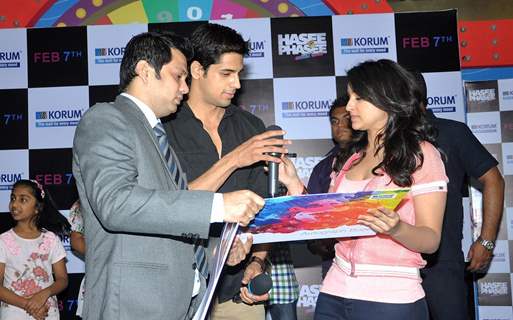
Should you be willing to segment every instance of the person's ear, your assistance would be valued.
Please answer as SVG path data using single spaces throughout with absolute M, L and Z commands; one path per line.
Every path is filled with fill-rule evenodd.
M 192 78 L 195 79 L 199 79 L 199 78 L 204 76 L 205 71 L 202 65 L 197 61 L 193 61 L 191 64 L 190 69 L 190 73 Z
M 42 204 L 38 202 L 36 205 L 35 211 L 37 215 L 38 214 L 42 211 L 43 207 L 43 204 Z
M 137 62 L 135 69 L 135 71 L 138 77 L 146 84 L 154 73 L 155 72 L 153 68 L 149 65 L 147 61 L 143 60 L 141 60 Z

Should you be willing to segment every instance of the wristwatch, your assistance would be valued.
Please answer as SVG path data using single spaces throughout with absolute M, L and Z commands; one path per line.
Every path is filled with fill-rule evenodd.
M 493 251 L 495 247 L 495 243 L 494 242 L 490 240 L 484 240 L 480 235 L 477 239 L 477 243 L 478 242 L 487 250 L 491 252 Z

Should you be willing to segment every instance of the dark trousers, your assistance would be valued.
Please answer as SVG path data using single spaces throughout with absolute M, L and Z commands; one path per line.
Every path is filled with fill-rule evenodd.
M 296 307 L 297 303 L 297 300 L 287 304 L 274 304 L 267 306 L 267 310 L 268 310 L 271 316 L 272 320 L 297 320 L 297 311 Z
M 413 303 L 398 304 L 392 303 L 384 303 L 344 298 L 327 294 L 321 292 L 318 297 L 315 311 L 314 320 L 404 320 L 429 320 L 427 305 L 425 299 L 421 299 Z
M 438 261 L 433 265 L 420 270 L 423 280 L 422 285 L 426 294 L 426 298 L 430 314 L 431 320 L 465 320 L 469 319 L 467 305 L 467 288 L 464 279 L 465 265 L 463 262 L 451 261 Z

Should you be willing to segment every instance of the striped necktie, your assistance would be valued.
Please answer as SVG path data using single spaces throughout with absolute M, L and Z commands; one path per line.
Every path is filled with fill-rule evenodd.
M 159 148 L 166 161 L 169 170 L 176 184 L 180 190 L 187 190 L 187 185 L 186 180 L 179 167 L 178 166 L 178 162 L 177 160 L 171 151 L 165 130 L 164 129 L 162 123 L 159 122 L 153 129 L 158 141 Z M 208 265 L 207 261 L 204 247 L 201 243 L 201 239 L 197 239 L 194 245 L 194 253 L 196 264 L 198 271 L 202 274 L 205 279 L 208 277 Z
M 153 129 L 157 138 L 160 150 L 166 161 L 169 170 L 175 182 L 179 189 L 183 190 L 187 189 L 187 184 L 185 179 L 179 167 L 178 166 L 178 162 L 171 151 L 165 130 L 164 129 L 162 123 L 159 122 Z

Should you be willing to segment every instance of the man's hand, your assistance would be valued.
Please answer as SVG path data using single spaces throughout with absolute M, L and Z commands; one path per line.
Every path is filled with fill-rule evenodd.
M 247 255 L 251 250 L 251 248 L 253 241 L 252 235 L 248 234 L 245 243 L 241 240 L 239 235 L 236 236 L 233 242 L 227 259 L 226 264 L 230 266 L 233 266 L 238 264 L 245 259 Z
M 236 168 L 241 168 L 249 166 L 260 161 L 268 161 L 281 162 L 280 158 L 274 157 L 267 153 L 281 153 L 283 154 L 288 152 L 286 148 L 277 146 L 281 145 L 284 146 L 292 143 L 290 140 L 273 138 L 272 137 L 285 135 L 285 131 L 281 130 L 271 130 L 255 136 L 244 142 L 227 155 L 231 156 L 235 161 Z
M 247 226 L 254 217 L 262 208 L 265 200 L 253 192 L 248 190 L 242 190 L 233 192 L 225 193 L 223 195 L 225 214 L 223 221 L 228 222 L 237 222 L 243 226 Z
M 492 252 L 488 251 L 486 248 L 476 241 L 472 245 L 468 253 L 467 257 L 470 263 L 466 270 L 473 272 L 482 271 L 487 267 L 491 260 L 493 255 Z
M 267 293 L 263 295 L 255 295 L 249 292 L 248 288 L 246 287 L 241 287 L 240 292 L 240 296 L 243 302 L 249 305 L 263 301 L 265 301 L 269 299 L 269 293 Z
M 241 287 L 240 296 L 243 302 L 250 305 L 257 302 L 265 301 L 269 299 L 269 292 L 262 295 L 255 295 L 250 293 L 246 287 Z M 253 263 L 249 263 L 246 267 L 242 281 L 242 285 L 247 285 L 251 280 L 264 271 L 258 263 L 254 262 Z

